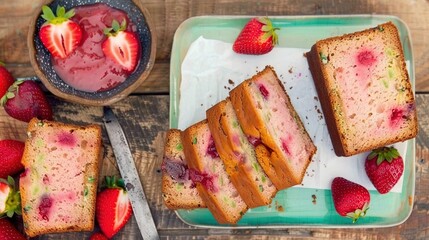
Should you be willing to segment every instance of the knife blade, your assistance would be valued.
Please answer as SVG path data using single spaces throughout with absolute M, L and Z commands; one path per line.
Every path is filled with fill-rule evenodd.
M 151 239 L 152 240 L 159 239 L 158 233 L 146 198 L 130 149 L 125 135 L 119 121 L 110 107 L 104 107 L 104 112 L 103 121 L 107 131 L 108 135 L 120 172 L 125 184 L 126 189 L 128 192 L 134 215 L 143 239 L 147 240 Z

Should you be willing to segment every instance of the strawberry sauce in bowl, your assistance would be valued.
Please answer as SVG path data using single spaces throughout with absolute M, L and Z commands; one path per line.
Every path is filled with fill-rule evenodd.
M 67 11 L 73 8 L 75 15 L 70 19 L 80 25 L 82 32 L 82 39 L 77 49 L 64 58 L 54 57 L 42 43 L 39 36 L 39 32 L 46 19 L 42 18 L 41 6 L 39 12 L 35 14 L 28 35 L 27 42 L 30 52 L 30 60 L 37 75 L 49 91 L 63 99 L 83 104 L 96 106 L 109 105 L 124 98 L 137 88 L 148 76 L 153 66 L 155 58 L 155 36 L 149 14 L 140 1 L 134 0 L 111 1 L 107 0 L 71 0 L 63 1 L 56 0 L 43 2 L 55 12 L 58 5 L 65 7 Z M 102 45 L 108 37 L 102 31 L 112 26 L 113 19 L 120 23 L 126 20 L 126 31 L 131 33 L 138 41 L 136 65 L 131 71 L 125 69 L 115 61 L 110 58 L 103 52 Z
M 131 22 L 125 12 L 108 6 L 102 3 L 91 5 L 87 5 L 75 7 L 75 16 L 71 19 L 75 22 L 78 23 L 83 31 L 83 35 L 81 43 L 74 52 L 65 58 L 52 57 L 53 68 L 62 80 L 76 89 L 89 92 L 103 91 L 111 89 L 126 80 L 128 76 L 132 73 L 125 70 L 117 63 L 105 56 L 102 50 L 102 44 L 107 38 L 103 30 L 111 26 L 113 20 L 120 22 L 125 20 L 127 24 L 127 31 L 131 32 L 135 34 L 137 29 L 133 22 Z M 139 47 L 138 53 L 139 55 L 141 50 Z

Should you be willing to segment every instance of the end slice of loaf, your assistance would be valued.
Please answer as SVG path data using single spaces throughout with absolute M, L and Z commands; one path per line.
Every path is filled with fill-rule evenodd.
M 190 209 L 206 207 L 199 194 L 195 183 L 190 179 L 188 166 L 186 160 L 183 150 L 183 145 L 180 137 L 181 131 L 177 129 L 170 129 L 167 133 L 167 139 L 165 144 L 163 161 L 162 164 L 162 191 L 165 205 L 170 209 Z
M 415 137 L 417 133 L 417 121 L 416 106 L 408 74 L 398 31 L 393 23 L 389 22 L 367 30 L 321 40 L 315 43 L 306 55 L 322 107 L 335 152 L 340 156 L 348 156 Z
M 243 199 L 250 208 L 266 205 L 270 203 L 277 190 L 271 181 L 267 176 L 261 167 L 256 157 L 254 146 L 250 143 L 246 136 L 243 132 L 237 118 L 229 98 L 228 98 L 209 108 L 206 113 L 209 127 L 212 134 L 215 145 L 218 152 L 225 165 L 226 170 L 232 182 Z
M 189 127 L 182 132 L 181 136 L 185 154 L 190 171 L 191 179 L 197 184 L 197 188 L 203 200 L 214 217 L 220 224 L 234 224 L 238 222 L 248 209 L 248 207 L 241 197 L 234 185 L 231 182 L 225 170 L 225 167 L 217 152 L 213 139 L 206 120 L 204 120 Z
M 265 69 L 254 76 L 250 79 L 244 81 L 230 92 L 230 98 L 238 119 L 245 134 L 255 143 L 257 155 L 261 165 L 266 173 L 278 190 L 302 183 L 305 172 L 316 150 L 314 145 L 290 101 L 290 99 L 272 67 L 268 66 Z
M 23 155 L 22 162 L 25 167 L 25 171 L 20 178 L 20 188 L 22 203 L 22 213 L 26 235 L 31 237 L 42 234 L 76 231 L 89 231 L 93 230 L 99 166 L 99 159 L 101 155 L 101 128 L 97 125 L 79 126 L 50 121 L 44 121 L 34 118 L 29 123 L 27 131 L 28 137 L 25 143 L 25 149 Z

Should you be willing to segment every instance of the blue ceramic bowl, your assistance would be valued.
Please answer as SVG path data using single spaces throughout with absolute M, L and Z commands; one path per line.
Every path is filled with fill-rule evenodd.
M 65 83 L 57 74 L 54 70 L 51 61 L 51 55 L 48 50 L 44 47 L 38 36 L 39 29 L 45 21 L 41 16 L 41 9 L 35 14 L 31 22 L 27 38 L 27 42 L 30 54 L 30 61 L 38 77 L 50 92 L 63 99 L 87 105 L 100 106 L 109 105 L 124 98 L 134 91 L 148 76 L 154 64 L 156 48 L 156 38 L 152 23 L 149 13 L 139 0 L 57 0 L 51 1 L 45 1 L 44 5 L 48 5 L 52 9 L 56 9 L 58 4 L 68 9 L 78 6 L 97 3 L 105 3 L 111 7 L 125 11 L 130 19 L 137 27 L 137 32 L 142 48 L 141 57 L 138 65 L 135 70 L 124 82 L 109 90 L 97 92 L 87 92 L 78 90 Z

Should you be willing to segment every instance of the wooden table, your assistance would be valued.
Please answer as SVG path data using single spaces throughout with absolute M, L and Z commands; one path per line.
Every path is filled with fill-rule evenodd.
M 155 220 L 159 232 L 162 238 L 199 238 L 270 239 L 274 238 L 309 239 L 429 239 L 429 107 L 429 11 L 429 2 L 424 0 L 380 1 L 354 1 L 349 3 L 345 1 L 311 0 L 305 1 L 282 0 L 266 1 L 202 0 L 195 1 L 179 0 L 142 0 L 155 22 L 158 39 L 156 63 L 150 76 L 133 95 L 113 105 L 114 110 L 121 118 L 121 122 L 125 129 Z M 222 230 L 216 229 L 201 229 L 188 226 L 180 221 L 172 211 L 167 210 L 163 204 L 160 191 L 161 174 L 160 169 L 165 133 L 169 125 L 169 79 L 170 55 L 174 32 L 181 22 L 192 16 L 205 15 L 328 15 L 331 14 L 381 14 L 398 16 L 408 25 L 412 38 L 412 45 L 414 53 L 416 80 L 416 93 L 419 122 L 419 134 L 416 139 L 417 144 L 416 159 L 416 185 L 413 211 L 407 222 L 395 227 L 371 229 L 332 229 L 310 228 L 286 229 Z M 12 1 L 0 0 L 0 60 L 4 61 L 16 77 L 34 76 L 34 72 L 29 62 L 28 51 L 25 40 L 28 26 L 28 21 L 33 11 L 40 8 L 41 0 L 16 0 Z M 90 107 L 64 102 L 51 95 L 49 99 L 53 106 L 56 120 L 80 124 L 95 122 L 101 123 L 102 109 L 98 107 Z M 0 113 L 0 138 L 25 139 L 26 124 L 10 118 L 1 108 Z M 104 131 L 103 139 L 106 152 L 101 176 L 118 173 L 111 147 Z M 133 217 L 123 230 L 114 239 L 142 239 L 136 229 L 135 219 Z M 38 239 L 87 239 L 90 233 L 71 233 L 60 235 L 46 235 Z

